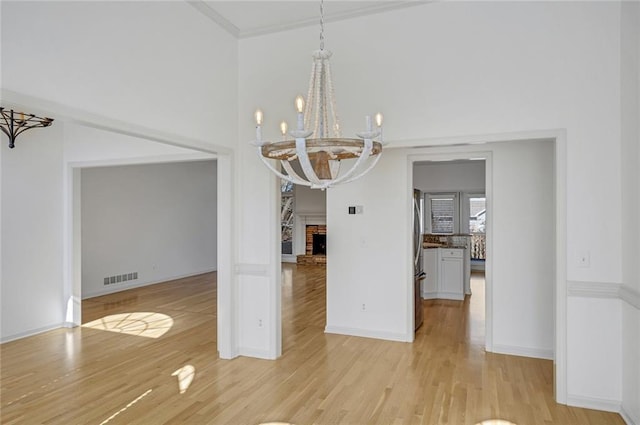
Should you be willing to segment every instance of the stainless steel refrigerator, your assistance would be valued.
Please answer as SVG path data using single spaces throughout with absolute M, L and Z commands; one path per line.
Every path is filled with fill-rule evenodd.
M 414 304 L 415 317 L 414 322 L 416 331 L 422 325 L 424 318 L 421 291 L 421 282 L 426 276 L 423 267 L 423 246 L 422 242 L 423 226 L 422 214 L 423 198 L 421 191 L 414 189 L 413 204 L 413 244 L 414 250 L 413 254 L 414 266 L 414 296 L 415 306 Z

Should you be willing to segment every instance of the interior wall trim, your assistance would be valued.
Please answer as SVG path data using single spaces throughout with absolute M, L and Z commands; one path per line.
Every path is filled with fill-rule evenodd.
M 554 349 L 537 348 L 525 347 L 509 345 L 499 344 L 493 343 L 493 353 L 509 355 L 543 359 L 548 360 L 554 360 L 555 358 Z
M 65 327 L 67 327 L 63 321 L 59 323 L 51 324 L 47 326 L 36 328 L 10 335 L 0 338 L 0 344 L 2 344 L 16 340 L 36 335 Z
M 606 298 L 615 299 L 619 298 L 620 284 L 603 282 L 567 281 L 567 296 L 593 298 Z
M 413 342 L 413 332 L 406 334 L 394 332 L 387 332 L 368 329 L 327 325 L 325 328 L 325 333 L 371 338 L 378 339 L 401 342 Z
M 597 410 L 620 413 L 621 409 L 621 402 L 618 400 L 614 400 L 590 397 L 584 397 L 584 396 L 568 394 L 567 401 L 567 405 L 577 407 Z
M 245 275 L 258 276 L 269 277 L 269 265 L 267 264 L 239 263 L 235 265 L 235 271 L 236 275 Z
M 55 118 L 57 122 L 78 124 L 88 127 L 173 146 L 215 154 L 232 154 L 232 148 L 212 144 L 207 141 L 171 133 L 146 127 L 101 115 L 67 105 L 2 88 L 0 93 L 4 106 L 26 109 L 40 115 L 51 116 Z
M 627 285 L 615 283 L 596 282 L 568 281 L 567 290 L 568 296 L 576 297 L 597 298 L 619 299 L 627 303 L 637 309 L 640 309 L 640 291 Z
M 278 357 L 273 357 L 269 350 L 265 350 L 257 348 L 249 347 L 238 347 L 238 355 L 243 356 L 256 358 L 268 360 L 274 360 Z
M 620 410 L 620 414 L 627 425 L 640 425 L 640 419 L 633 417 L 630 412 L 627 411 L 623 405 Z
M 318 19 L 314 16 L 310 18 L 300 18 L 291 22 L 268 25 L 258 25 L 243 29 L 239 28 L 217 11 L 205 1 L 201 0 L 187 0 L 187 2 L 197 10 L 227 31 L 229 34 L 238 39 L 253 37 L 317 25 Z M 324 21 L 326 23 L 350 19 L 383 12 L 396 10 L 401 8 L 417 6 L 424 4 L 423 2 L 410 1 L 404 0 L 398 0 L 394 1 L 371 2 L 371 4 L 361 6 L 355 10 L 331 13 L 326 14 Z
M 640 291 L 637 290 L 629 286 L 625 285 L 621 285 L 619 289 L 619 298 L 634 307 L 640 310 Z

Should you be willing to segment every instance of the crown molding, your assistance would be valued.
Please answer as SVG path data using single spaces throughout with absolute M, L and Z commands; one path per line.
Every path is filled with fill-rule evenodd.
M 318 17 L 300 19 L 282 24 L 268 25 L 244 29 L 239 28 L 209 5 L 203 0 L 184 0 L 204 15 L 220 26 L 237 39 L 250 38 L 289 30 L 318 25 Z M 407 1 L 404 0 L 400 1 L 386 1 L 364 7 L 354 10 L 325 15 L 325 23 L 334 22 L 344 20 L 375 14 L 431 3 L 436 0 Z
M 230 34 L 236 38 L 240 38 L 240 29 L 227 19 L 209 6 L 202 0 L 184 0 L 189 4 L 205 16 L 217 24 L 225 30 Z

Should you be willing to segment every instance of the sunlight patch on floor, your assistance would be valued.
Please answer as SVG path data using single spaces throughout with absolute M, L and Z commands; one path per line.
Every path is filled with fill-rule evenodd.
M 110 315 L 104 317 L 84 324 L 83 327 L 138 336 L 142 336 L 152 338 L 159 338 L 172 328 L 174 322 L 171 317 L 161 313 L 149 312 L 134 312 L 132 313 L 125 313 Z
M 129 403 L 124 407 L 99 424 L 101 425 L 105 425 L 106 424 L 116 417 L 121 413 L 125 411 L 139 401 L 153 391 L 150 389 Z
M 173 372 L 171 376 L 177 376 L 178 380 L 178 385 L 180 394 L 184 394 L 187 390 L 192 382 L 195 376 L 195 367 L 191 365 L 186 365 L 181 368 Z

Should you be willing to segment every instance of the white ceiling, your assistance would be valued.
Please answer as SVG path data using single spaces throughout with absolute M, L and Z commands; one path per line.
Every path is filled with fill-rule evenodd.
M 320 15 L 320 2 L 311 0 L 287 1 L 240 1 L 190 0 L 190 4 L 238 38 L 250 37 L 312 25 L 319 25 Z M 326 0 L 324 4 L 324 10 L 325 22 L 347 19 L 368 14 L 377 13 L 415 5 L 424 4 L 427 0 L 402 1 L 398 0 L 390 1 L 356 1 Z

